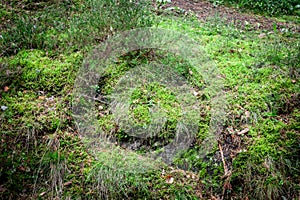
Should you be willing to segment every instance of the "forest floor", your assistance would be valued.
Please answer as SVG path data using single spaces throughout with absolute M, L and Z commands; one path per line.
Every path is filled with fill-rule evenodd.
M 274 31 L 275 26 L 279 30 L 284 29 L 288 29 L 291 31 L 299 33 L 300 32 L 299 19 L 295 18 L 295 21 L 291 21 L 287 20 L 269 17 L 260 15 L 256 15 L 248 11 L 243 12 L 239 9 L 233 7 L 229 7 L 222 5 L 217 5 L 207 1 L 194 1 L 174 0 L 164 8 L 171 7 L 178 7 L 187 11 L 191 11 L 195 13 L 199 20 L 204 21 L 204 23 L 207 19 L 218 16 L 223 19 L 228 23 L 232 23 L 239 27 L 244 28 L 247 26 L 247 28 L 251 27 L 251 29 L 256 30 L 261 29 L 259 30 L 263 30 Z
M 225 199 L 299 199 L 300 195 L 300 144 L 300 40 L 299 16 L 269 17 L 205 1 L 193 1 L 175 0 L 170 4 L 160 7 L 151 7 L 147 13 L 140 8 L 123 10 L 113 4 L 110 10 L 103 7 L 109 5 L 97 0 L 80 1 L 14 1 L 0 4 L 1 31 L 0 36 L 0 191 L 0 199 Z M 204 61 L 210 60 L 218 78 L 222 81 L 225 100 L 224 107 L 226 118 L 217 133 L 217 137 L 203 158 L 200 154 L 210 130 L 213 113 L 213 93 L 205 89 L 212 81 L 206 78 L 189 62 L 171 52 L 147 49 L 123 54 L 107 65 L 98 84 L 93 86 L 95 104 L 93 108 L 96 112 L 87 113 L 79 122 L 96 117 L 97 130 L 109 138 L 109 147 L 96 146 L 95 137 L 91 143 L 82 134 L 74 108 L 76 104 L 76 81 L 80 80 L 80 70 L 89 65 L 92 51 L 104 41 L 113 38 L 116 33 L 135 28 L 149 26 L 158 30 L 170 30 L 182 34 L 202 50 Z M 130 110 L 128 116 L 113 114 L 110 108 L 113 101 L 109 97 L 114 95 L 128 71 L 153 63 L 171 67 L 186 79 L 192 89 L 191 96 L 199 102 L 200 117 L 195 135 L 189 146 L 168 164 L 147 158 L 147 152 L 155 153 L 163 151 L 164 146 L 176 140 L 175 134 L 183 112 L 178 100 L 170 88 L 158 83 L 143 83 L 132 92 L 129 102 Z M 151 118 L 150 108 L 154 105 L 160 105 L 167 117 L 166 127 L 156 136 L 144 139 L 130 135 L 118 125 L 132 119 L 139 125 L 149 125 Z M 131 1 L 119 1 L 131 8 Z M 122 120 L 116 120 L 120 115 Z

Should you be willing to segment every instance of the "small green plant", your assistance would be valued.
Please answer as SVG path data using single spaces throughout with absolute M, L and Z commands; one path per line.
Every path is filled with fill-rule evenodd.
M 171 0 L 155 0 L 156 4 L 156 9 L 162 9 L 160 8 L 168 3 L 171 3 Z

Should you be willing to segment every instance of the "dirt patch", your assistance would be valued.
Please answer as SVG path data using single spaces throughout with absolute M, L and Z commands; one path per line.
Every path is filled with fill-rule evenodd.
M 279 30 L 287 29 L 295 33 L 300 33 L 300 25 L 290 22 L 280 22 L 275 19 L 249 13 L 243 13 L 232 7 L 228 7 L 220 5 L 216 6 L 212 3 L 205 1 L 197 1 L 176 0 L 172 0 L 172 3 L 168 4 L 165 8 L 170 7 L 174 7 L 174 6 L 178 7 L 187 11 L 193 11 L 200 20 L 206 22 L 210 18 L 218 16 L 228 22 L 233 23 L 239 27 L 254 30 L 264 30 L 273 31 L 275 26 Z

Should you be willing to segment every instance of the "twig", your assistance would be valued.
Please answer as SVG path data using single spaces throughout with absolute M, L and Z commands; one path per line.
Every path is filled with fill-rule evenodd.
M 223 188 L 223 194 L 221 200 L 223 200 L 223 199 L 225 195 L 226 189 L 231 189 L 230 179 L 231 175 L 231 170 L 228 170 L 226 164 L 223 153 L 222 147 L 220 143 L 218 144 L 219 146 L 220 151 L 222 162 L 223 162 L 224 170 L 224 176 L 223 174 L 222 178 L 226 178 Z
M 220 143 L 218 144 L 219 146 L 220 151 L 221 155 L 221 158 L 223 163 L 224 169 L 224 174 L 225 172 L 224 176 L 227 176 L 228 172 L 228 171 L 224 157 L 222 148 Z
M 251 129 L 247 128 L 237 133 L 237 135 L 241 135 L 246 133 Z

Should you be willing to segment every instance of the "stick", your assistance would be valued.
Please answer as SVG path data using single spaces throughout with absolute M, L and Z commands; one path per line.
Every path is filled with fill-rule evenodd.
M 218 143 L 221 155 L 222 163 L 223 161 L 224 171 L 225 172 L 224 176 L 227 176 L 228 172 L 228 171 L 224 157 L 221 145 L 220 146 L 220 142 L 219 145 Z
M 237 133 L 237 135 L 241 135 L 247 133 L 249 130 L 249 128 L 247 128 Z

